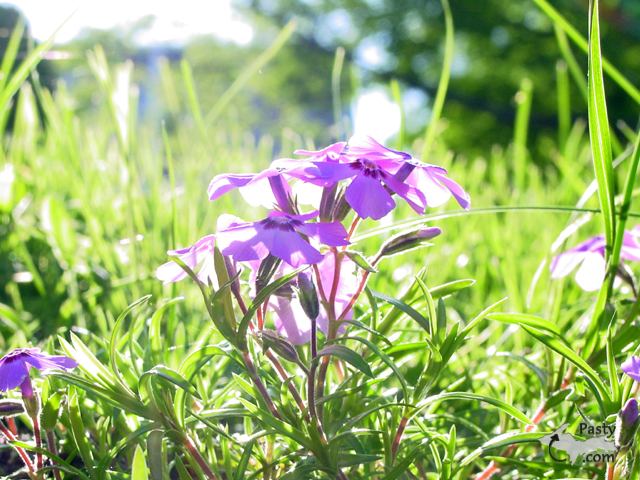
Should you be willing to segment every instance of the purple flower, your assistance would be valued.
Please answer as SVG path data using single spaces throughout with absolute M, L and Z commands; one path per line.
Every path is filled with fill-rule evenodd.
M 309 243 L 308 239 L 312 239 L 322 244 L 330 246 L 343 246 L 348 244 L 347 233 L 340 222 L 319 222 L 311 223 L 306 221 L 317 217 L 317 211 L 302 215 L 295 215 L 273 210 L 265 219 L 256 222 L 238 223 L 218 231 L 217 239 L 219 248 L 224 255 L 231 256 L 236 262 L 262 260 L 269 254 L 281 259 L 295 268 L 307 264 L 314 264 L 320 262 L 323 258 L 321 253 Z
M 604 280 L 606 272 L 605 254 L 606 242 L 602 235 L 598 235 L 555 257 L 550 265 L 552 279 L 564 278 L 577 268 L 575 279 L 579 286 L 586 291 L 594 291 L 600 288 Z M 632 231 L 625 231 L 620 255 L 623 260 L 640 261 L 640 245 L 637 240 L 640 230 L 637 225 Z
M 197 275 L 200 281 L 207 283 L 208 279 L 215 280 L 215 275 L 213 261 L 213 252 L 215 244 L 215 235 L 210 234 L 203 237 L 190 247 L 167 251 L 168 256 L 176 256 L 186 265 L 195 272 L 198 266 L 201 265 Z M 171 283 L 179 281 L 187 277 L 187 274 L 180 265 L 173 261 L 169 261 L 156 269 L 156 277 L 165 283 Z
M 272 208 L 276 206 L 285 211 L 289 209 L 289 199 L 291 195 L 291 189 L 283 174 L 285 169 L 275 168 L 270 168 L 257 174 L 223 174 L 215 176 L 211 181 L 208 188 L 209 199 L 213 201 L 230 191 L 236 189 L 240 189 L 242 195 L 251 205 L 256 206 L 262 205 L 268 208 Z
M 297 296 L 278 296 L 272 297 L 269 303 L 269 307 L 274 316 L 275 327 L 279 334 L 288 339 L 293 344 L 303 344 L 309 342 L 311 337 L 311 321 L 305 313 Z M 340 276 L 336 291 L 335 307 L 336 315 L 340 315 L 358 289 L 358 279 L 356 275 L 357 267 L 348 257 L 344 255 L 340 268 Z M 318 265 L 322 286 L 322 292 L 325 298 L 330 298 L 335 268 L 335 261 L 333 252 L 328 252 Z M 327 335 L 328 332 L 328 314 L 321 303 L 317 320 L 318 328 Z M 345 320 L 351 320 L 353 316 L 353 309 L 345 316 Z M 288 271 L 288 267 L 284 267 L 277 274 L 282 275 Z M 340 330 L 344 331 L 344 324 Z
M 635 398 L 630 398 L 626 403 L 620 412 L 620 416 L 624 426 L 629 426 L 634 425 L 637 421 L 639 416 L 638 403 Z
M 428 206 L 438 206 L 453 194 L 463 208 L 469 208 L 469 196 L 459 185 L 446 176 L 446 170 L 414 160 L 408 153 L 390 149 L 380 144 L 370 137 L 353 137 L 336 159 L 338 148 L 333 146 L 318 152 L 303 152 L 313 154 L 296 166 L 296 160 L 280 160 L 275 164 L 280 168 L 287 169 L 287 174 L 303 181 L 325 186 L 330 186 L 346 178 L 351 180 L 345 191 L 345 198 L 348 204 L 363 218 L 381 219 L 397 205 L 391 195 L 394 193 L 401 197 L 418 213 L 424 213 Z M 311 169 L 310 163 L 316 167 Z
M 51 356 L 42 352 L 36 348 L 23 348 L 13 350 L 0 359 L 0 391 L 6 391 L 21 387 L 23 396 L 28 398 L 33 397 L 33 392 L 29 376 L 29 368 L 35 368 L 42 371 L 53 369 L 71 369 L 77 367 L 77 363 L 72 359 L 65 356 Z
M 632 356 L 626 360 L 621 366 L 622 371 L 636 382 L 640 382 L 640 357 L 636 356 Z

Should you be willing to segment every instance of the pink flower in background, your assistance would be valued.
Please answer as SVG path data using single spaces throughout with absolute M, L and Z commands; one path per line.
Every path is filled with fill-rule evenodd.
M 598 235 L 555 257 L 551 264 L 551 278 L 556 279 L 565 277 L 577 269 L 575 279 L 579 286 L 586 291 L 594 291 L 600 288 L 604 280 L 606 272 L 605 253 L 606 241 L 602 235 Z M 624 260 L 640 261 L 640 245 L 638 241 L 640 230 L 638 226 L 630 231 L 625 231 L 620 257 Z
M 215 235 L 209 234 L 197 241 L 194 245 L 185 248 L 167 251 L 168 255 L 177 257 L 192 270 L 197 273 L 198 279 L 202 282 L 207 283 L 208 279 L 215 280 L 215 275 L 213 261 L 213 253 L 215 245 Z M 179 281 L 187 277 L 187 273 L 182 268 L 179 264 L 170 260 L 156 269 L 156 277 L 165 283 L 171 283 Z M 201 268 L 196 272 L 199 265 Z
M 318 216 L 317 211 L 302 215 L 295 215 L 273 210 L 265 219 L 255 222 L 237 223 L 225 229 L 219 230 L 217 237 L 218 245 L 222 253 L 231 257 L 237 262 L 261 260 L 270 254 L 282 260 L 296 268 L 302 265 L 318 263 L 323 259 L 322 254 L 310 244 L 305 236 L 327 246 L 343 246 L 348 244 L 346 231 L 340 222 L 306 222 Z
M 623 372 L 637 382 L 640 382 L 640 357 L 636 356 L 631 356 L 620 366 Z
M 69 357 L 63 356 L 53 356 L 43 353 L 37 348 L 21 348 L 13 350 L 0 359 L 0 391 L 7 391 L 20 387 L 24 396 L 29 398 L 33 396 L 33 392 L 29 376 L 30 367 L 42 371 L 57 369 L 67 370 L 77 367 L 77 362 Z

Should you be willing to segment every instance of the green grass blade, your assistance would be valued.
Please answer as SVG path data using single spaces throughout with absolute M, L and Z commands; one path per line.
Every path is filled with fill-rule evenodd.
M 231 85 L 221 96 L 205 117 L 205 124 L 210 125 L 215 122 L 237 94 L 241 91 L 253 76 L 257 72 L 272 60 L 276 55 L 280 51 L 296 30 L 297 25 L 295 20 L 292 20 L 284 26 L 271 45 L 246 68 L 240 74 Z
M 454 40 L 454 28 L 453 19 L 448 0 L 441 0 L 441 4 L 443 9 L 445 20 L 445 48 L 444 52 L 443 65 L 435 98 L 433 104 L 431 118 L 424 134 L 424 143 L 421 155 L 423 160 L 427 162 L 427 159 L 436 137 L 438 127 L 438 123 L 441 116 L 449 83 L 454 52 L 455 43 Z
M 560 28 L 564 31 L 573 42 L 582 50 L 587 54 L 590 48 L 587 40 L 563 17 L 561 13 L 557 10 L 546 0 L 533 0 L 536 5 Z M 633 85 L 622 73 L 607 60 L 603 57 L 602 64 L 605 73 L 616 83 L 636 102 L 640 104 L 640 90 Z

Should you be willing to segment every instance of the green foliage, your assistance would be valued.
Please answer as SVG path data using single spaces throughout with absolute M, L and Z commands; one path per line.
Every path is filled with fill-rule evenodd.
M 272 282 L 270 274 L 246 308 L 234 308 L 232 285 L 236 280 L 247 294 L 246 272 L 233 277 L 218 250 L 213 257 L 218 283 L 187 282 L 163 287 L 153 273 L 166 260 L 166 250 L 213 231 L 217 216 L 231 210 L 246 218 L 256 218 L 253 209 L 240 207 L 233 194 L 210 205 L 203 193 L 211 176 L 225 171 L 256 170 L 270 161 L 275 143 L 286 153 L 304 141 L 290 130 L 254 137 L 246 133 L 253 124 L 230 121 L 235 102 L 246 103 L 261 68 L 283 68 L 300 46 L 284 47 L 294 30 L 291 24 L 233 80 L 217 78 L 221 91 L 214 104 L 202 99 L 207 76 L 185 60 L 179 69 L 164 68 L 161 81 L 176 120 L 162 131 L 138 117 L 131 66 L 110 64 L 103 49 L 90 53 L 96 107 L 84 118 L 73 106 L 75 91 L 62 87 L 55 93 L 24 82 L 45 46 L 36 48 L 20 62 L 4 60 L 0 85 L 0 111 L 16 108 L 14 132 L 1 136 L 0 173 L 0 351 L 32 344 L 73 357 L 80 365 L 74 372 L 57 372 L 36 381 L 43 399 L 42 424 L 52 434 L 59 451 L 19 439 L 11 445 L 52 458 L 63 479 L 257 478 L 469 478 L 494 462 L 508 476 L 522 478 L 594 476 L 602 473 L 601 465 L 551 463 L 537 439 L 566 422 L 572 428 L 584 417 L 597 422 L 609 420 L 631 394 L 632 382 L 619 376 L 618 365 L 639 347 L 638 301 L 626 290 L 607 284 L 596 303 L 570 281 L 552 281 L 547 273 L 550 256 L 603 228 L 611 246 L 610 279 L 619 261 L 620 229 L 640 215 L 632 210 L 639 157 L 638 136 L 632 132 L 615 160 L 604 89 L 607 70 L 599 46 L 598 8 L 591 10 L 588 89 L 589 119 L 574 121 L 566 85 L 569 73 L 560 68 L 557 95 L 547 94 L 563 119 L 561 131 L 543 139 L 536 163 L 526 145 L 539 85 L 532 89 L 521 69 L 513 73 L 522 92 L 511 150 L 497 146 L 463 162 L 449 151 L 448 137 L 427 131 L 426 140 L 397 146 L 419 152 L 424 148 L 470 191 L 475 208 L 468 212 L 437 210 L 416 221 L 403 206 L 381 227 L 364 222 L 347 253 L 372 280 L 341 337 L 328 341 L 324 336 L 315 361 L 307 346 L 269 343 L 268 334 L 250 334 L 252 321 L 266 299 L 300 273 L 296 270 Z M 425 248 L 415 249 L 372 262 L 371 258 L 395 232 L 437 223 L 444 231 Z M 308 407 L 308 374 L 327 363 L 327 390 L 319 392 L 317 420 Z M 333 91 L 340 95 L 341 53 L 325 73 L 318 73 L 306 92 L 311 95 L 333 79 Z M 0 450 L 0 474 L 8 475 L 17 469 L 16 456 L 3 446 Z M 550 79 L 560 55 L 570 70 L 572 58 L 564 51 L 539 68 Z M 456 15 L 459 2 L 451 2 L 457 30 L 470 21 Z M 48 128 L 32 119 L 40 101 Z M 28 430 L 29 420 L 13 407 L 20 430 Z M 275 352 L 289 357 L 280 370 L 269 355 Z M 440 75 L 439 91 L 446 92 L 447 75 Z M 273 90 L 273 102 L 283 95 L 282 88 Z M 636 447 L 619 460 L 634 459 Z M 340 118 L 340 101 L 330 105 Z M 567 26 L 551 17 L 559 32 Z

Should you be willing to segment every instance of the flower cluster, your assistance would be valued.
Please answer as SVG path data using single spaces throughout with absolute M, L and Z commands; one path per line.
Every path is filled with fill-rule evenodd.
M 175 259 L 157 268 L 156 276 L 165 283 L 178 281 L 186 277 L 185 265 L 204 283 L 216 283 L 213 253 L 216 248 L 234 265 L 241 263 L 251 269 L 254 284 L 264 263 L 273 258 L 277 264 L 274 271 L 276 278 L 298 269 L 312 267 L 317 291 L 322 301 L 317 318 L 318 327 L 327 334 L 329 321 L 349 320 L 354 300 L 362 290 L 364 278 L 359 281 L 355 262 L 344 252 L 360 219 L 381 219 L 396 207 L 396 197 L 401 198 L 417 213 L 424 214 L 427 208 L 441 205 L 452 196 L 466 210 L 470 205 L 469 196 L 462 187 L 448 177 L 445 169 L 418 161 L 408 153 L 387 148 L 369 137 L 353 137 L 347 142 L 339 142 L 317 151 L 295 150 L 296 158 L 277 159 L 264 171 L 254 174 L 220 174 L 211 180 L 208 190 L 209 199 L 214 201 L 236 188 L 253 205 L 266 205 L 270 207 L 268 214 L 258 221 L 245 221 L 228 214 L 218 218 L 217 233 L 203 237 L 190 247 L 167 252 Z M 311 334 L 310 314 L 304 313 L 295 288 L 283 288 L 268 301 L 268 308 L 274 314 L 277 331 L 293 343 L 307 343 Z M 439 228 L 423 229 L 411 236 L 402 237 L 397 250 L 414 245 L 440 233 Z M 343 223 L 350 211 L 356 212 L 348 232 Z M 310 211 L 301 211 L 300 205 L 311 196 L 313 206 Z
M 606 242 L 603 235 L 598 235 L 583 242 L 567 251 L 555 256 L 551 264 L 551 277 L 556 279 L 565 277 L 577 269 L 575 279 L 578 285 L 585 291 L 594 291 L 600 288 L 604 280 L 606 272 L 605 254 Z M 634 261 L 640 261 L 640 225 L 624 233 L 620 256 L 621 260 Z

